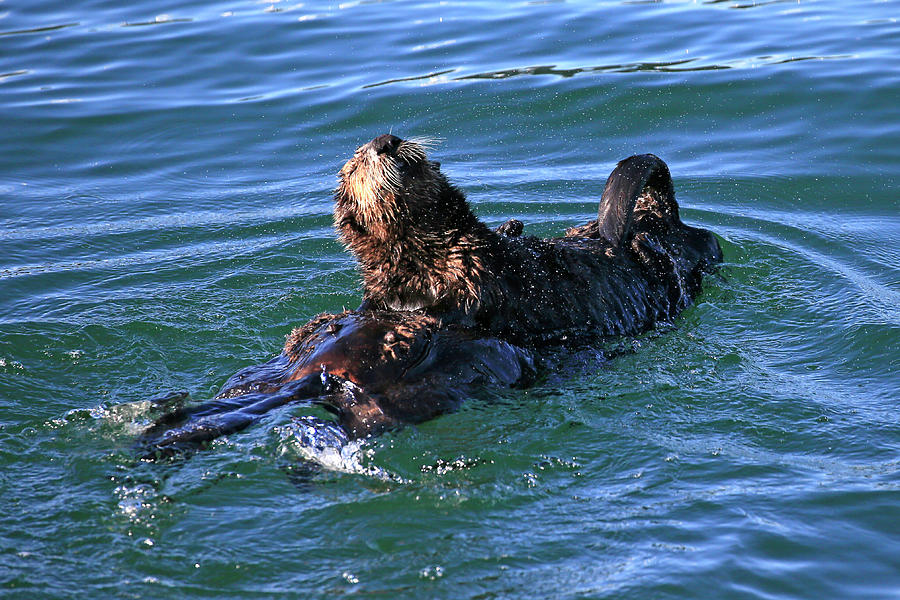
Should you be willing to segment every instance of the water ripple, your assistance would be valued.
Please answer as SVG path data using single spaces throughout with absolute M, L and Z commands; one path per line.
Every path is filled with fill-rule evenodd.
M 0 2 L 0 345 L 0 588 L 26 598 L 312 596 L 568 598 L 748 596 L 784 599 L 891 597 L 898 588 L 897 372 L 900 368 L 900 230 L 896 2 L 706 0 L 695 2 L 355 2 L 302 6 L 299 1 Z M 486 221 L 518 216 L 531 234 L 554 235 L 592 215 L 610 169 L 630 153 L 654 152 L 670 163 L 684 219 L 719 233 L 728 262 L 693 306 L 665 329 L 616 343 L 612 361 L 587 351 L 557 359 L 560 368 L 531 388 L 478 394 L 455 413 L 354 446 L 292 406 L 186 460 L 165 464 L 139 463 L 131 450 L 135 433 L 154 417 L 146 398 L 185 388 L 199 401 L 212 396 L 228 375 L 277 353 L 287 332 L 317 313 L 358 305 L 361 293 L 354 263 L 335 239 L 329 214 L 334 174 L 358 144 L 386 131 L 447 139 L 434 154 Z
M 805 61 L 848 60 L 855 58 L 855 55 L 843 54 L 842 55 L 789 57 L 772 55 L 767 55 L 750 58 L 743 58 L 717 63 L 704 62 L 704 58 L 695 58 L 670 61 L 629 63 L 567 68 L 563 68 L 553 65 L 530 66 L 483 72 L 453 78 L 457 81 L 476 79 L 504 79 L 526 75 L 549 75 L 564 78 L 569 78 L 580 74 L 603 73 L 626 73 L 649 72 L 674 73 L 736 69 L 754 69 L 759 67 L 779 65 Z M 425 78 L 429 76 L 422 76 L 395 80 L 386 83 L 392 83 Z
M 117 220 L 107 220 L 97 223 L 85 223 L 40 227 L 12 228 L 0 232 L 0 240 L 5 241 L 21 240 L 28 241 L 76 237 L 104 236 L 153 231 L 158 232 L 191 228 L 206 229 L 216 226 L 238 226 L 243 227 L 308 217 L 320 214 L 303 205 L 297 206 L 268 207 L 255 209 L 241 209 L 206 211 L 195 211 L 184 213 L 172 213 L 156 216 Z
M 41 33 L 80 26 L 80 22 L 74 22 L 72 23 L 67 23 L 55 25 L 50 25 L 25 29 L 10 31 L 0 31 L 0 36 L 4 36 L 25 35 Z
M 17 70 L 19 71 L 14 71 L 6 73 L 0 73 L 0 84 L 4 81 L 9 78 L 24 75 L 29 73 L 31 71 L 25 70 Z

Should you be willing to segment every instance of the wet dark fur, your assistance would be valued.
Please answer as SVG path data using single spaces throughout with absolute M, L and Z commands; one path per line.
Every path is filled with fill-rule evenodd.
M 562 341 L 572 336 L 636 334 L 672 317 L 688 305 L 699 290 L 702 274 L 722 258 L 716 238 L 707 231 L 686 226 L 681 222 L 667 165 L 653 155 L 639 155 L 621 162 L 610 177 L 602 198 L 597 221 L 569 230 L 564 238 L 544 239 L 492 231 L 475 217 L 461 191 L 447 181 L 436 163 L 427 160 L 421 145 L 384 135 L 361 147 L 342 169 L 336 194 L 335 223 L 343 241 L 360 262 L 364 286 L 364 308 L 422 310 L 446 323 L 457 323 L 521 344 Z
M 477 337 L 470 331 L 454 327 L 439 327 L 435 319 L 416 312 L 350 311 L 339 314 L 323 314 L 289 334 L 283 353 L 264 364 L 246 368 L 230 378 L 213 400 L 194 407 L 170 406 L 141 437 L 138 444 L 147 458 L 175 454 L 245 427 L 277 407 L 290 403 L 318 404 L 337 416 L 339 426 L 349 438 L 360 438 L 408 423 L 420 422 L 457 408 L 477 387 L 526 385 L 535 375 L 534 359 L 530 351 L 499 340 Z M 173 400 L 183 403 L 184 395 Z
M 436 164 L 426 160 L 423 146 L 383 135 L 360 148 L 341 171 L 334 218 L 342 240 L 360 260 L 364 285 L 364 304 L 358 311 L 321 315 L 291 333 L 282 353 L 268 362 L 236 373 L 213 400 L 193 407 L 178 406 L 185 396 L 167 396 L 161 414 L 138 442 L 146 457 L 172 454 L 246 427 L 273 409 L 288 403 L 317 404 L 336 414 L 342 434 L 350 438 L 364 437 L 407 423 L 422 421 L 454 409 L 479 385 L 526 385 L 534 376 L 533 347 L 539 343 L 596 340 L 597 336 L 638 333 L 684 309 L 699 291 L 702 274 L 722 258 L 719 246 L 713 234 L 681 223 L 667 166 L 654 155 L 639 155 L 620 162 L 607 181 L 596 220 L 568 231 L 565 237 L 544 240 L 522 235 L 522 222 L 511 220 L 492 232 L 473 215 L 461 191 L 448 183 Z

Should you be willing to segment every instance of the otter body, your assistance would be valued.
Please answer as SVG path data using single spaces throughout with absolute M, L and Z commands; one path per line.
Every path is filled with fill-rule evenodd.
M 427 160 L 423 145 L 385 134 L 359 148 L 341 170 L 335 198 L 335 222 L 341 238 L 361 264 L 364 288 L 364 309 L 421 310 L 448 323 L 455 323 L 522 344 L 563 341 L 573 336 L 636 334 L 678 314 L 699 291 L 702 273 L 722 259 L 718 242 L 710 232 L 684 225 L 680 220 L 668 167 L 654 155 L 637 155 L 621 162 L 610 176 L 602 197 L 597 220 L 569 231 L 565 237 L 546 240 L 491 230 L 474 216 L 463 194 L 440 171 L 438 163 Z
M 246 427 L 277 407 L 289 403 L 317 404 L 333 412 L 345 439 L 364 437 L 410 422 L 419 422 L 456 408 L 478 385 L 526 385 L 534 376 L 534 348 L 541 343 L 582 342 L 600 336 L 638 333 L 682 311 L 699 292 L 702 274 L 722 259 L 719 244 L 710 232 L 681 223 L 668 167 L 654 155 L 638 155 L 620 162 L 605 184 L 597 219 L 550 240 L 522 235 L 522 223 L 512 220 L 493 231 L 474 216 L 462 192 L 447 181 L 436 163 L 427 160 L 423 144 L 384 135 L 359 148 L 341 170 L 335 197 L 335 221 L 340 237 L 360 262 L 365 297 L 360 309 L 336 315 L 321 315 L 291 334 L 282 353 L 265 364 L 244 369 L 229 380 L 214 400 L 194 407 L 172 406 L 140 437 L 147 456 L 169 455 Z

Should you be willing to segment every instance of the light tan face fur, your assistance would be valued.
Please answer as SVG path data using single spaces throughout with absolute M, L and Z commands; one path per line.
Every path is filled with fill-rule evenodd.
M 404 186 L 405 168 L 413 165 L 428 166 L 425 148 L 426 140 L 403 140 L 393 152 L 376 153 L 373 141 L 358 148 L 351 159 L 347 161 L 340 171 L 338 193 L 355 203 L 355 213 L 362 224 L 373 224 L 379 222 L 396 222 L 398 218 L 396 196 Z

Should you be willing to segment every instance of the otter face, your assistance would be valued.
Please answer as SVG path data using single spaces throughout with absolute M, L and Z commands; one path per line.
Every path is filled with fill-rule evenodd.
M 397 222 L 417 211 L 417 200 L 433 197 L 436 190 L 421 189 L 445 181 L 437 163 L 427 161 L 425 146 L 428 142 L 424 140 L 405 140 L 389 134 L 385 134 L 358 148 L 352 158 L 346 162 L 339 174 L 339 185 L 335 194 L 337 202 L 352 212 L 359 224 L 365 227 L 378 223 Z
M 477 249 L 481 244 L 478 237 L 483 227 L 471 211 L 463 193 L 449 183 L 440 170 L 439 164 L 426 159 L 425 140 L 403 140 L 391 135 L 383 135 L 360 147 L 340 171 L 338 188 L 335 192 L 334 221 L 340 239 L 359 261 L 364 282 L 364 297 L 375 306 L 397 310 L 416 310 L 443 302 L 449 306 L 473 306 L 480 296 L 482 265 Z

